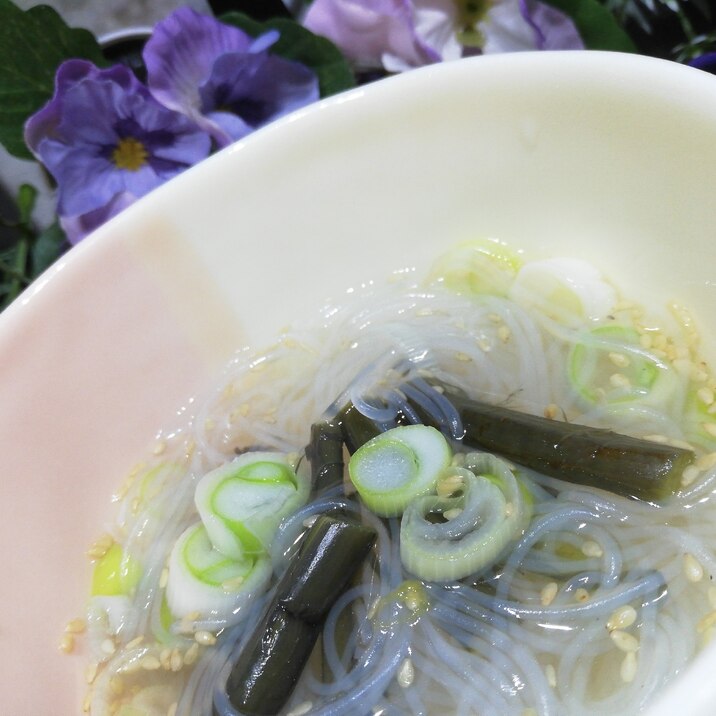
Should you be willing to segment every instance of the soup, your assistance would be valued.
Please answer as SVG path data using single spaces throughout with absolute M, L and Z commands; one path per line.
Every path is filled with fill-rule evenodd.
M 405 713 L 556 714 L 639 713 L 711 637 L 715 624 L 716 522 L 710 498 L 716 476 L 716 382 L 699 352 L 699 335 L 686 309 L 675 305 L 658 318 L 631 302 L 589 264 L 570 258 L 529 261 L 498 241 L 480 241 L 454 248 L 422 279 L 405 272 L 327 306 L 315 320 L 288 330 L 265 352 L 240 351 L 210 396 L 192 400 L 175 426 L 168 428 L 119 489 L 117 523 L 88 550 L 95 565 L 86 621 L 89 652 L 87 710 L 123 716 L 256 713 L 377 714 Z

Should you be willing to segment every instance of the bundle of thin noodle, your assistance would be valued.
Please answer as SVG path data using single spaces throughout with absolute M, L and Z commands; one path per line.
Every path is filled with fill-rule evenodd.
M 443 263 L 429 291 L 395 288 L 325 312 L 323 326 L 293 331 L 258 358 L 242 352 L 213 394 L 182 427 L 160 439 L 150 465 L 138 467 L 122 490 L 119 524 L 97 554 L 89 612 L 91 713 L 130 716 L 269 714 L 565 714 L 638 713 L 689 662 L 716 624 L 716 594 L 708 583 L 716 571 L 716 520 L 709 497 L 716 483 L 709 407 L 714 404 L 710 375 L 700 376 L 695 341 L 661 341 L 662 333 L 644 329 L 634 308 L 619 302 L 613 290 L 580 262 L 517 265 L 514 254 L 483 244 L 458 250 L 460 272 Z

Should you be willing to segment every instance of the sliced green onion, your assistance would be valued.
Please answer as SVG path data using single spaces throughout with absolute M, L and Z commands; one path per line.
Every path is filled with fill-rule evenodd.
M 439 474 L 451 461 L 451 450 L 444 436 L 435 428 L 423 425 L 398 426 L 382 433 L 363 445 L 351 458 L 349 464 L 349 474 L 352 482 L 366 506 L 375 513 L 384 517 L 401 515 L 411 500 L 418 496 L 430 493 L 434 488 Z
M 257 555 L 267 551 L 281 519 L 292 513 L 306 501 L 310 490 L 310 480 L 294 471 L 284 454 L 269 452 L 248 452 L 204 476 L 197 485 L 195 496 L 196 506 L 212 543 L 219 552 L 234 559 L 240 559 L 247 555 Z
M 276 589 L 275 595 L 263 618 L 252 632 L 233 665 L 226 686 L 227 695 L 234 708 L 242 714 L 278 714 L 291 694 L 306 664 L 329 610 L 356 573 L 375 541 L 375 531 L 347 519 L 320 516 L 306 533 L 301 545 Z
M 125 552 L 120 544 L 114 543 L 102 557 L 95 563 L 92 576 L 91 591 L 91 596 L 106 596 L 129 595 L 135 588 L 141 576 L 141 569 L 138 562 Z
M 668 402 L 679 389 L 679 379 L 672 367 L 641 349 L 640 334 L 630 326 L 602 325 L 584 334 L 583 338 L 572 347 L 569 359 L 569 378 L 572 385 L 582 398 L 591 403 L 613 403 L 627 401 L 638 401 L 650 404 L 662 405 Z
M 180 618 L 196 611 L 205 616 L 212 614 L 230 614 L 248 602 L 253 596 L 264 591 L 270 579 L 272 571 L 270 559 L 266 556 L 252 556 L 237 560 L 232 559 L 214 549 L 204 526 L 201 522 L 197 522 L 186 530 L 175 543 L 169 559 L 169 576 L 166 591 L 167 605 L 174 618 Z
M 411 502 L 403 514 L 400 537 L 401 560 L 407 570 L 422 579 L 430 581 L 447 581 L 464 578 L 481 570 L 497 561 L 513 541 L 519 537 L 527 523 L 530 511 L 515 476 L 504 462 L 489 454 L 473 454 L 469 461 L 471 468 L 451 467 L 444 472 L 438 484 L 438 489 L 447 482 L 453 495 L 433 495 L 421 497 Z

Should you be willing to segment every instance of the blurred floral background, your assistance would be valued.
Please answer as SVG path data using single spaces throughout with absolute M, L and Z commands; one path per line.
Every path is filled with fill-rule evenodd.
M 273 0 L 129 0 L 111 5 L 90 0 L 55 0 L 40 6 L 30 0 L 0 1 L 0 309 L 12 302 L 30 282 L 71 246 L 152 189 L 211 154 L 290 111 L 352 87 L 427 64 L 482 54 L 523 51 L 600 49 L 650 55 L 716 73 L 716 9 L 710 0 Z

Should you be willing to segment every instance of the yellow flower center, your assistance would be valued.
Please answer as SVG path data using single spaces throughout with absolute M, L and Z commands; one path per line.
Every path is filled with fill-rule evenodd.
M 112 154 L 112 159 L 117 168 L 132 171 L 137 171 L 144 165 L 148 156 L 148 152 L 142 142 L 133 137 L 126 137 L 120 139 Z
M 481 48 L 484 43 L 484 38 L 477 25 L 484 20 L 492 4 L 492 0 L 456 0 L 458 12 L 457 19 L 457 39 L 464 46 Z

